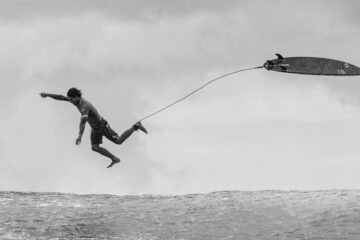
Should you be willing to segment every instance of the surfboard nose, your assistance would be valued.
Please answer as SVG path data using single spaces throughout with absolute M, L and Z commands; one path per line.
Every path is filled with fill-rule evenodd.
M 338 73 L 342 75 L 360 75 L 360 68 L 354 65 L 348 63 L 344 63 L 343 66 L 343 68 L 338 69 Z

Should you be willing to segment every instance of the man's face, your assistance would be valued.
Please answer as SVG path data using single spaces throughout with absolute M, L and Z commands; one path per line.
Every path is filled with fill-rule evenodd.
M 75 97 L 68 97 L 70 102 L 74 104 L 74 105 L 78 105 L 81 99 L 81 97 L 77 97 L 79 96 Z

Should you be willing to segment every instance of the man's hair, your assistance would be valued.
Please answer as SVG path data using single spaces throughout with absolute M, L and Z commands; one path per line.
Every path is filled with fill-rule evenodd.
M 81 97 L 82 95 L 82 94 L 81 90 L 80 90 L 76 88 L 70 88 L 67 93 L 68 98 L 69 97 L 73 97 L 73 98 L 77 97 Z

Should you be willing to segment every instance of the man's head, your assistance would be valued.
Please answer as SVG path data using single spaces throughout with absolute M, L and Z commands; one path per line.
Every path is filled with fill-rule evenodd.
M 70 88 L 67 93 L 67 95 L 69 99 L 69 101 L 75 105 L 79 104 L 79 103 L 81 99 L 82 94 L 81 90 L 80 90 L 76 88 Z

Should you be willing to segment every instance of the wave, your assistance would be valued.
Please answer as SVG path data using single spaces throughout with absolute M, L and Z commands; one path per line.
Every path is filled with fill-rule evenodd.
M 93 194 L 82 195 L 78 194 L 57 193 L 21 192 L 0 192 L 0 239 L 161 239 L 316 239 L 336 239 L 340 236 L 344 239 L 360 239 L 360 229 L 357 225 L 360 221 L 360 190 L 294 191 L 275 191 L 226 191 L 201 194 L 176 195 L 172 196 L 155 195 L 125 196 Z

